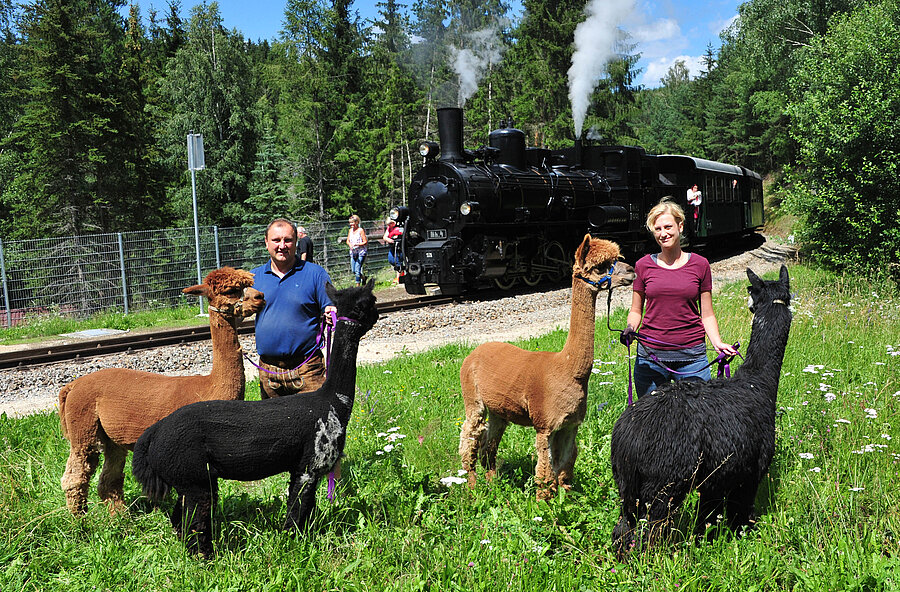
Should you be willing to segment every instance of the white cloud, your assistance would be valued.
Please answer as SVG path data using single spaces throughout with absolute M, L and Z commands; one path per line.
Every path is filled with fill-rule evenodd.
M 664 78 L 676 61 L 683 61 L 692 79 L 698 77 L 703 69 L 702 62 L 703 56 L 692 56 L 681 55 L 674 57 L 660 57 L 648 62 L 642 77 L 638 82 L 648 88 L 656 88 L 661 86 L 660 79 Z
M 631 35 L 634 41 L 641 43 L 650 43 L 668 39 L 676 38 L 681 35 L 681 30 L 679 24 L 673 19 L 661 19 L 651 23 L 638 25 L 628 31 Z
M 638 0 L 638 7 L 623 26 L 636 44 L 635 50 L 642 55 L 638 66 L 644 69 L 636 82 L 648 88 L 660 87 L 660 81 L 677 60 L 683 61 L 693 79 L 698 76 L 703 68 L 701 59 L 708 43 L 717 51 L 720 44 L 719 34 L 735 23 L 738 18 L 736 13 L 726 18 L 714 14 L 711 7 L 709 13 L 698 15 L 692 10 L 686 12 L 685 4 L 678 0 L 665 0 L 661 3 L 650 0 Z

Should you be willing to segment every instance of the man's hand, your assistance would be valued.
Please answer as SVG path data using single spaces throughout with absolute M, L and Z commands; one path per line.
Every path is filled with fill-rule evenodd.
M 326 306 L 324 310 L 325 322 L 329 325 L 333 325 L 333 318 L 332 313 L 336 313 L 336 309 L 337 310 L 335 306 Z

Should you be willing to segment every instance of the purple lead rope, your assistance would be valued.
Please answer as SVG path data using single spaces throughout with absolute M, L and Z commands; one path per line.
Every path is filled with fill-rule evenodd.
M 718 364 L 717 373 L 717 378 L 729 378 L 731 377 L 730 368 L 730 362 L 735 356 L 726 354 L 719 352 L 716 358 L 701 369 L 709 368 L 714 364 Z M 627 405 L 630 406 L 633 404 L 633 388 L 631 358 L 631 340 L 627 345 L 628 349 L 629 379 Z M 677 346 L 677 345 L 651 338 L 642 336 L 635 332 L 633 337 L 641 343 L 652 343 L 656 345 L 664 345 Z M 650 353 L 649 358 L 669 372 L 678 375 L 690 375 L 695 373 L 680 372 L 666 366 L 655 354 Z M 741 346 L 738 341 L 733 346 L 736 351 Z M 743 359 L 743 356 L 739 352 L 735 354 Z

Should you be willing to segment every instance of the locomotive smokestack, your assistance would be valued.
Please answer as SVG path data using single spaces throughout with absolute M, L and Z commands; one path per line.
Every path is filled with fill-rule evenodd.
M 440 160 L 455 162 L 460 162 L 465 160 L 463 153 L 463 109 L 454 107 L 438 108 L 438 117 L 439 135 L 441 147 Z
M 573 166 L 583 168 L 583 141 L 581 135 L 575 139 L 574 145 L 573 158 Z

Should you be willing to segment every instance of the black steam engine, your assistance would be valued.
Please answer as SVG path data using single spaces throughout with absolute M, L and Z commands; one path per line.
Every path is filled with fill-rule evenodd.
M 402 247 L 402 280 L 410 294 L 426 294 L 426 286 L 437 286 L 442 294 L 456 294 L 489 282 L 507 290 L 519 281 L 532 286 L 544 280 L 559 281 L 570 272 L 574 250 L 586 232 L 618 242 L 625 253 L 638 254 L 651 247 L 652 239 L 644 224 L 647 211 L 664 196 L 673 196 L 689 216 L 684 232 L 693 244 L 704 243 L 716 237 L 738 235 L 758 229 L 763 225 L 762 185 L 759 175 L 741 167 L 677 155 L 653 156 L 638 147 L 587 145 L 578 140 L 572 148 L 557 150 L 526 148 L 525 133 L 511 127 L 492 131 L 488 146 L 472 151 L 463 148 L 463 110 L 449 107 L 438 111 L 440 143 L 424 142 L 419 149 L 426 163 L 411 182 L 409 208 L 395 208 L 390 215 L 404 227 Z M 696 225 L 685 194 L 696 183 L 704 196 Z

